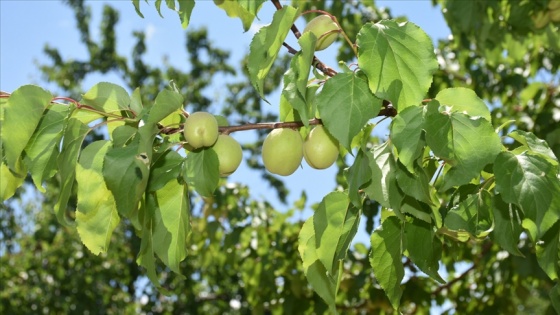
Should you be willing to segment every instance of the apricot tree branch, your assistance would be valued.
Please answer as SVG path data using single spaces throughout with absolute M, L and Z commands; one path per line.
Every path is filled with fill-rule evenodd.
M 312 63 L 316 66 L 315 67 L 318 69 L 328 76 L 332 77 L 338 73 L 333 69 L 328 66 L 321 61 L 315 56 L 314 55 Z M 296 38 L 297 39 L 301 38 L 301 34 L 299 30 L 295 24 L 292 24 L 291 28 L 292 32 Z M 282 5 L 280 4 L 279 0 L 271 0 L 272 4 L 273 3 L 277 10 L 278 10 L 282 9 Z M 294 54 L 292 47 L 292 51 L 288 48 L 287 44 L 284 44 L 285 47 L 287 47 L 290 53 Z

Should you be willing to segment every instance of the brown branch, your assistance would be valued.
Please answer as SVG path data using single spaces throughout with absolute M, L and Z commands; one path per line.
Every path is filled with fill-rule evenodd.
M 293 121 L 291 122 L 275 122 L 259 123 L 247 124 L 232 126 L 219 127 L 219 131 L 224 134 L 228 134 L 232 132 L 239 131 L 251 130 L 262 129 L 267 129 L 290 128 L 298 128 L 304 126 L 303 122 L 299 121 Z M 322 120 L 315 118 L 308 121 L 310 125 L 318 125 L 322 124 Z

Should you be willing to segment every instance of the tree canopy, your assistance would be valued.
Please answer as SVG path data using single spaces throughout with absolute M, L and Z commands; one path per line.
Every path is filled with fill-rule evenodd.
M 229 17 L 241 20 L 239 32 L 248 31 L 257 16 L 265 24 L 254 36 L 241 65 L 231 63 L 229 50 L 210 40 L 207 30 L 189 27 L 191 15 L 202 14 L 195 1 L 132 1 L 130 10 L 179 14 L 177 26 L 185 28 L 189 72 L 167 64 L 159 68 L 145 62 L 146 40 L 144 32 L 133 32 L 136 43 L 126 56 L 116 51 L 119 12 L 109 5 L 104 7 L 99 40 L 91 37 L 91 11 L 82 0 L 69 0 L 87 57 L 69 60 L 55 47 L 44 48 L 51 62 L 38 66 L 47 81 L 55 83 L 63 94 L 56 96 L 36 84 L 0 94 L 1 172 L 1 313 L 41 313 L 292 314 L 379 314 L 479 313 L 552 314 L 560 311 L 560 173 L 557 161 L 560 154 L 560 0 L 521 1 L 432 1 L 440 7 L 453 35 L 435 44 L 419 26 L 369 1 L 292 1 L 284 6 L 278 1 L 214 1 Z M 318 204 L 309 204 L 305 192 L 293 205 L 286 202 L 289 189 L 261 155 L 272 130 L 293 130 L 303 143 L 319 125 L 339 152 L 334 163 L 337 173 L 330 184 L 333 188 Z M 185 127 L 194 112 L 208 111 L 213 101 L 205 89 L 223 75 L 235 75 L 235 82 L 225 83 L 226 102 L 212 111 L 222 136 L 255 131 L 256 141 L 242 142 L 243 162 L 266 181 L 285 207 L 281 209 L 251 193 L 251 187 L 231 181 L 219 171 L 225 155 L 215 144 L 200 148 L 186 140 Z M 296 153 L 302 167 L 318 167 L 290 140 L 276 141 L 274 146 L 287 145 L 276 154 L 285 167 Z M 336 40 L 338 65 L 325 64 L 315 53 L 329 37 Z M 101 82 L 83 91 L 83 81 L 92 73 L 115 73 L 124 83 Z M 318 33 L 300 31 L 294 24 L 300 17 L 308 22 L 325 15 Z M 366 244 L 354 240 L 363 220 L 370 239 Z M 375 136 L 380 120 L 391 121 L 385 137 Z M 257 15 L 264 5 L 276 8 L 272 16 Z M 287 44 L 287 36 L 294 36 L 298 46 Z M 278 107 L 276 115 L 266 108 Z

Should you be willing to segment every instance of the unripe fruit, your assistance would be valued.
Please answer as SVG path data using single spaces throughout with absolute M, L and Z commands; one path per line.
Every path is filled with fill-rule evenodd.
M 303 31 L 303 33 L 308 32 L 312 32 L 317 38 L 316 47 L 316 51 L 324 50 L 332 44 L 336 39 L 340 30 L 338 26 L 329 15 L 321 15 L 311 20 L 306 26 Z
M 549 11 L 550 20 L 553 22 L 560 22 L 560 7 L 557 7 L 559 8 Z M 560 3 L 560 1 L 557 2 Z
M 319 125 L 310 132 L 303 145 L 304 155 L 306 162 L 312 167 L 316 169 L 324 169 L 330 167 L 336 160 L 339 154 L 338 145 L 337 141 L 332 137 L 322 125 Z
M 196 112 L 189 115 L 184 124 L 184 136 L 188 143 L 195 149 L 212 146 L 216 141 L 218 137 L 218 124 L 216 118 L 212 114 L 204 112 Z
M 237 169 L 241 162 L 242 158 L 242 150 L 241 146 L 235 139 L 228 135 L 221 134 L 212 148 L 218 156 L 219 164 L 219 170 L 220 176 L 226 176 L 231 174 Z
M 272 173 L 284 176 L 290 175 L 296 171 L 303 158 L 303 141 L 301 136 L 298 131 L 287 128 L 283 128 L 281 129 L 275 129 L 269 133 L 264 141 L 262 149 L 262 156 L 264 165 L 267 170 Z
M 541 29 L 548 25 L 548 24 L 550 21 L 550 15 L 549 11 L 543 12 L 545 11 L 542 11 L 540 12 L 532 18 L 534 25 L 536 29 Z

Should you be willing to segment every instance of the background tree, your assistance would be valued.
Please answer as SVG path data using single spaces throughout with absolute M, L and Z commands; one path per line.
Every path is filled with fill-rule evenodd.
M 2 310 L 9 313 L 58 312 L 65 311 L 111 313 L 122 312 L 203 313 L 323 313 L 328 307 L 307 282 L 298 250 L 298 237 L 304 221 L 298 213 L 307 207 L 305 195 L 287 211 L 256 200 L 250 195 L 250 188 L 220 180 L 220 185 L 211 198 L 189 200 L 192 215 L 188 258 L 180 263 L 182 278 L 163 265 L 157 265 L 159 290 L 150 285 L 144 270 L 138 267 L 134 257 L 142 249 L 133 223 L 125 220 L 112 235 L 110 251 L 100 256 L 92 255 L 83 245 L 75 230 L 60 227 L 52 213 L 61 185 L 57 177 L 52 177 L 41 195 L 35 190 L 30 178 L 16 196 L 2 204 L 2 267 Z M 504 142 L 513 150 L 520 144 L 542 150 L 541 143 L 522 131 L 532 132 L 546 141 L 555 155 L 559 156 L 558 93 L 558 23 L 542 23 L 539 17 L 552 13 L 549 2 L 450 3 L 441 1 L 454 38 L 440 42 L 437 51 L 440 63 L 428 95 L 431 99 L 447 87 L 468 87 L 491 106 L 494 127 L 500 127 L 502 136 L 519 129 L 515 142 Z M 450 280 L 442 285 L 427 276 L 407 257 L 402 261 L 407 271 L 399 309 L 402 313 L 426 313 L 437 304 L 458 313 L 514 312 L 521 313 L 554 313 L 548 294 L 556 283 L 540 267 L 535 257 L 538 250 L 524 233 L 515 245 L 495 233 L 477 239 L 443 229 L 438 231 L 443 253 L 441 259 Z M 79 61 L 64 60 L 56 48 L 47 47 L 45 51 L 52 59 L 52 64 L 40 66 L 49 81 L 56 82 L 67 96 L 78 100 L 82 91 L 81 82 L 90 73 L 116 73 L 131 91 L 140 85 L 144 104 L 152 102 L 163 88 L 171 84 L 194 110 L 205 110 L 212 101 L 203 91 L 217 75 L 232 74 L 239 70 L 228 64 L 228 53 L 209 41 L 205 30 L 189 30 L 186 34 L 190 68 L 188 75 L 168 65 L 163 69 L 155 69 L 141 61 L 146 49 L 142 32 L 133 34 L 137 40 L 130 59 L 117 54 L 115 48 L 118 13 L 109 6 L 105 7 L 101 28 L 102 38 L 98 43 L 89 37 L 89 11 L 82 1 L 68 1 L 75 12 L 82 42 L 87 48 L 89 59 Z M 335 308 L 344 313 L 394 313 L 393 309 L 371 267 L 368 244 L 351 245 L 344 263 Z M 279 118 L 263 111 L 261 97 L 251 84 L 247 58 L 241 72 L 243 80 L 226 86 L 231 92 L 221 113 L 233 124 L 275 121 Z M 294 1 L 302 10 L 321 9 L 335 15 L 353 43 L 363 23 L 391 17 L 390 12 L 379 9 L 367 2 Z M 276 188 L 281 201 L 288 192 L 280 179 L 266 172 L 258 157 L 267 130 L 257 130 L 257 142 L 244 144 L 248 164 Z M 438 209 L 444 216 L 480 187 L 470 184 L 439 192 L 441 200 L 449 200 Z M 276 61 L 262 85 L 264 98 L 280 86 L 292 56 L 287 54 Z M 370 235 L 385 219 L 386 211 L 374 199 L 360 200 L 367 231 Z M 347 168 L 358 164 L 339 158 L 336 185 L 349 190 Z M 339 60 L 352 61 L 354 56 L 350 45 L 341 45 Z M 381 144 L 383 140 L 366 134 L 364 140 L 370 147 Z M 83 147 L 105 135 L 98 133 L 87 137 Z M 497 197 L 494 208 L 505 209 L 505 202 Z M 41 201 L 25 198 L 23 189 Z M 553 222 L 550 231 L 557 232 L 559 223 Z M 494 216 L 494 225 L 506 224 Z M 518 207 L 509 210 L 523 217 Z M 76 200 L 73 196 L 69 206 L 76 208 Z M 557 233 L 548 232 L 548 237 L 557 238 Z

